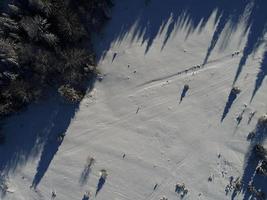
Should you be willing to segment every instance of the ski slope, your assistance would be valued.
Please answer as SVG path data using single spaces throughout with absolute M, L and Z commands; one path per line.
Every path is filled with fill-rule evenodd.
M 5 130 L 10 132 L 8 139 L 10 145 L 1 147 L 2 163 L 0 167 L 8 174 L 7 179 L 9 191 L 1 198 L 9 200 L 45 200 L 52 199 L 52 191 L 56 192 L 56 200 L 87 200 L 83 197 L 86 191 L 91 191 L 90 199 L 107 200 L 158 200 L 165 195 L 169 200 L 180 199 L 180 194 L 175 192 L 175 183 L 184 183 L 188 192 L 183 199 L 221 200 L 231 199 L 232 193 L 226 194 L 225 190 L 231 176 L 243 178 L 247 160 L 246 157 L 250 143 L 246 136 L 255 128 L 258 118 L 267 112 L 267 88 L 266 79 L 263 80 L 254 97 L 251 101 L 260 67 L 264 60 L 266 36 L 261 43 L 248 57 L 234 85 L 240 88 L 241 92 L 233 102 L 225 118 L 221 120 L 239 65 L 243 55 L 249 33 L 244 31 L 246 27 L 246 13 L 245 11 L 235 29 L 229 32 L 230 23 L 226 23 L 214 47 L 211 44 L 214 33 L 218 27 L 217 15 L 218 10 L 214 9 L 204 24 L 190 25 L 190 20 L 181 17 L 174 22 L 174 14 L 169 14 L 164 22 L 159 22 L 158 30 L 153 26 L 167 10 L 179 5 L 178 1 L 166 0 L 166 6 L 159 0 L 143 1 L 126 1 L 116 1 L 111 20 L 102 32 L 95 37 L 94 43 L 99 59 L 98 67 L 103 81 L 97 81 L 80 104 L 71 106 L 63 103 L 56 97 L 49 97 L 40 103 L 32 105 L 25 111 L 9 119 L 5 125 Z M 108 175 L 99 192 L 95 195 L 102 168 L 106 170 Z M 95 158 L 95 163 L 87 170 L 87 156 Z M 190 87 L 180 103 L 181 94 L 186 83 Z M 57 135 L 63 132 L 67 133 L 63 141 L 57 141 Z M 245 199 L 242 192 L 233 199 Z M 236 119 L 242 112 L 242 118 L 239 125 Z M 256 112 L 249 124 L 248 120 L 252 112 Z M 206 63 L 207 49 L 212 49 Z M 267 186 L 265 181 L 261 189 L 266 190 Z M 135 16 L 141 16 L 132 23 Z M 183 18 L 185 25 L 180 25 Z

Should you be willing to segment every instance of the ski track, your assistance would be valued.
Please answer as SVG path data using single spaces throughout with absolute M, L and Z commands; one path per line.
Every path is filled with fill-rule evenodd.
M 222 66 L 217 66 L 214 64 L 218 64 L 222 61 L 226 62 L 228 61 L 232 61 L 234 58 L 230 55 L 226 55 L 226 56 L 210 61 L 205 65 L 197 65 L 178 72 L 174 74 L 169 75 L 155 79 L 151 80 L 141 84 L 137 85 L 137 87 L 141 87 L 146 86 L 145 88 L 147 89 L 148 88 L 151 86 L 155 86 L 159 85 L 157 83 L 165 80 L 168 79 L 168 81 L 176 80 L 179 76 L 179 78 L 186 76 L 191 76 L 193 75 L 189 73 L 197 72 L 201 72 L 205 71 L 209 69 L 214 69 L 220 67 L 224 67 Z M 224 60 L 224 59 L 229 57 L 232 59 Z M 214 65 L 211 65 L 212 64 Z
M 125 114 L 114 120 L 112 122 L 106 123 L 104 127 L 99 128 L 99 126 L 97 130 L 93 130 L 91 129 L 80 133 L 75 136 L 79 138 L 86 137 L 91 142 L 102 137 L 107 134 L 107 130 L 114 126 L 119 127 L 125 123 L 125 122 L 137 117 L 139 116 L 134 112 L 131 113 Z M 155 88 L 153 87 L 161 86 L 163 81 L 167 79 L 171 81 L 177 80 L 177 78 L 182 78 L 186 76 L 191 76 L 190 72 L 186 73 L 184 69 L 180 74 L 172 75 L 159 79 L 156 81 L 151 81 L 144 84 L 138 85 L 136 90 L 128 94 L 134 95 L 135 97 L 139 93 L 145 90 Z M 207 87 L 205 86 L 199 87 L 195 90 L 190 91 L 186 98 L 196 95 L 200 96 L 206 95 L 210 93 L 211 88 L 215 89 L 219 91 L 224 87 L 224 83 L 230 81 L 232 78 L 226 75 L 218 81 L 211 85 Z M 163 192 L 171 182 L 175 183 L 177 181 L 172 177 L 168 178 L 166 175 L 159 184 L 156 190 L 151 192 L 152 193 L 143 199 L 148 200 L 156 199 L 160 195 L 164 195 Z M 154 110 L 159 106 L 166 104 L 174 100 L 172 99 L 162 97 L 155 102 L 144 108 L 141 110 L 147 112 Z M 228 61 L 226 61 L 223 63 L 216 63 L 221 61 L 221 58 L 213 61 L 215 65 L 213 65 L 196 70 L 193 72 L 202 72 L 212 68 L 215 68 L 225 66 Z M 74 146 L 71 148 L 67 149 L 61 154 L 65 155 L 72 154 L 79 151 L 79 146 Z M 174 167 L 171 171 L 177 172 L 178 169 L 185 164 L 186 160 L 190 158 L 190 154 L 178 163 L 178 166 Z M 116 193 L 124 199 L 129 199 L 124 194 L 118 192 Z M 239 95 L 238 97 L 234 102 L 238 101 Z M 157 112 L 154 117 L 159 115 Z M 153 119 L 153 115 L 149 118 Z M 138 198 L 142 198 L 142 197 L 138 195 Z M 114 188 L 114 191 L 119 191 Z M 177 93 L 178 98 L 179 97 L 179 93 Z M 127 92 L 123 94 L 127 95 Z M 88 138 L 88 132 L 90 135 Z M 167 114 L 167 110 L 165 114 Z M 105 102 L 105 100 L 102 101 Z
M 168 176 L 166 176 L 166 177 L 162 179 L 162 180 L 158 185 L 157 189 L 151 193 L 151 194 L 144 198 L 144 200 L 151 200 L 159 196 L 160 195 L 164 195 L 163 192 L 165 188 L 166 190 L 167 185 L 171 183 L 172 181 L 174 186 L 175 182 L 175 179 L 174 181 L 172 177 L 168 178 Z M 177 162 L 177 166 L 174 166 L 170 171 L 172 172 L 177 170 L 185 164 L 186 160 L 190 158 L 191 156 L 192 155 L 188 155 L 184 157 L 181 161 Z
M 90 129 L 80 133 L 75 137 L 85 137 L 85 134 L 88 139 L 88 133 L 90 134 L 89 138 L 90 142 L 100 138 L 105 134 L 106 134 L 106 130 L 110 129 L 111 127 L 123 125 L 125 122 L 137 117 L 138 117 L 134 112 L 124 115 L 121 115 L 120 117 L 116 119 L 111 122 L 105 124 L 105 127 L 99 128 L 96 130 L 94 130 Z M 210 91 L 210 88 L 216 86 L 216 90 L 225 87 L 223 83 L 232 79 L 230 78 L 232 77 L 226 76 L 222 80 L 218 81 L 214 84 L 208 87 L 204 86 L 204 85 L 196 90 L 194 93 L 194 91 L 188 94 L 186 98 L 190 98 L 190 96 L 192 96 L 200 94 L 199 97 L 209 94 L 208 92 L 206 93 L 205 91 Z M 174 99 L 164 98 L 160 101 L 156 102 L 153 104 L 151 104 L 145 108 L 141 108 L 147 112 L 153 110 L 159 106 L 170 102 Z M 80 148 L 76 146 L 72 147 L 74 148 L 66 149 L 65 153 L 63 154 L 73 151 L 77 148 Z M 154 116 L 150 116 L 150 119 L 152 119 L 156 116 L 158 116 L 157 112 Z M 234 102 L 234 103 L 238 101 L 239 95 Z M 165 113 L 168 113 L 167 109 Z M 178 100 L 177 103 L 178 105 Z
M 93 193 L 90 199 L 111 200 L 157 200 L 165 195 L 169 200 L 181 199 L 175 191 L 175 183 L 185 183 L 189 193 L 183 198 L 192 200 L 199 199 L 207 200 L 222 199 L 230 199 L 231 195 L 225 196 L 224 189 L 230 175 L 239 176 L 243 173 L 244 158 L 249 144 L 245 137 L 254 127 L 256 118 L 250 125 L 246 123 L 249 114 L 245 112 L 242 120 L 234 134 L 232 131 L 236 124 L 236 118 L 246 102 L 250 107 L 249 99 L 260 69 L 255 70 L 260 64 L 263 54 L 266 50 L 262 48 L 253 55 L 248 57 L 247 63 L 242 70 L 245 76 L 240 76 L 236 85 L 242 89 L 241 93 L 236 97 L 224 121 L 220 122 L 231 89 L 238 64 L 244 53 L 239 51 L 239 55 L 235 55 L 236 50 L 246 47 L 246 39 L 237 45 L 237 40 L 243 32 L 241 25 L 233 33 L 233 40 L 229 40 L 229 45 L 222 48 L 218 45 L 225 42 L 219 39 L 207 63 L 203 65 L 203 59 L 216 29 L 216 11 L 211 15 L 203 28 L 203 32 L 193 32 L 185 39 L 186 29 L 177 29 L 175 33 L 169 33 L 169 23 L 173 23 L 172 15 L 162 26 L 161 33 L 153 38 L 153 42 L 148 40 L 153 33 L 156 11 L 164 12 L 164 8 L 157 7 L 157 1 L 152 1 L 145 9 L 145 15 L 140 17 L 134 26 L 119 41 L 115 41 L 113 37 L 123 20 L 122 16 L 127 15 L 143 4 L 143 0 L 133 2 L 129 1 L 123 1 L 115 5 L 114 17 L 110 21 L 100 42 L 96 40 L 96 45 L 100 45 L 96 53 L 100 55 L 106 52 L 99 62 L 99 68 L 103 73 L 103 81 L 97 81 L 93 90 L 87 93 L 66 128 L 66 136 L 52 160 L 47 161 L 48 166 L 38 188 L 35 190 L 27 185 L 31 183 L 38 168 L 40 156 L 27 163 L 27 169 L 19 166 L 19 172 L 12 177 L 16 183 L 15 192 L 6 196 L 7 200 L 51 200 L 51 188 L 56 187 L 58 194 L 55 200 L 60 199 L 70 200 L 74 199 L 81 200 L 85 189 Z M 79 183 L 85 159 L 88 155 L 96 157 L 96 164 L 90 173 L 88 182 L 82 186 Z M 253 109 L 259 111 L 259 116 L 263 112 L 265 93 L 266 85 L 263 79 L 261 87 L 252 103 Z M 99 194 L 94 196 L 99 179 L 99 171 L 104 168 L 108 170 L 108 177 Z M 184 84 L 189 84 L 189 89 L 180 105 L 179 101 Z M 148 19 L 152 19 L 147 26 L 147 36 L 144 30 L 137 28 Z M 159 51 L 165 39 L 167 33 L 171 35 L 163 50 Z M 208 183 L 208 175 L 214 175 L 215 181 Z M 151 42 L 150 51 L 145 53 L 145 46 Z M 58 115 L 54 113 L 48 123 L 52 123 Z M 190 27 L 190 22 L 185 13 L 185 22 Z M 223 30 L 222 35 L 228 35 Z M 154 184 L 158 184 L 154 191 Z M 240 194 L 236 199 L 242 198 Z M 50 131 L 50 125 L 46 131 Z M 127 157 L 121 157 L 125 153 Z
M 215 59 L 211 61 L 209 61 L 206 65 L 201 67 L 198 70 L 196 67 L 197 65 L 181 71 L 177 73 L 165 76 L 160 78 L 154 79 L 138 85 L 130 89 L 130 93 L 128 89 L 109 98 L 109 102 L 115 99 L 116 98 L 121 98 L 122 96 L 131 95 L 135 95 L 140 92 L 144 91 L 144 90 L 160 86 L 167 82 L 164 80 L 168 79 L 168 81 L 174 81 L 183 78 L 192 76 L 192 72 L 203 72 L 210 69 L 215 69 L 221 67 L 227 67 L 226 63 L 227 63 L 238 57 L 236 57 L 232 58 L 231 54 L 225 56 L 221 58 Z M 104 99 L 96 102 L 100 103 L 104 103 L 108 100 Z M 223 60 L 225 58 L 231 58 L 227 60 Z M 219 62 L 224 61 L 224 64 Z M 215 65 L 211 65 L 212 62 Z

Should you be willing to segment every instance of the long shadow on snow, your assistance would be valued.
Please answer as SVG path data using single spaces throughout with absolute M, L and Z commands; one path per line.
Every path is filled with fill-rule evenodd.
M 100 40 L 97 44 L 99 59 L 103 59 L 110 48 L 116 43 L 120 43 L 124 38 L 129 37 L 132 41 L 140 41 L 141 45 L 145 45 L 145 54 L 148 52 L 154 41 L 159 36 L 163 36 L 162 51 L 169 40 L 178 30 L 182 30 L 186 31 L 186 39 L 193 33 L 197 31 L 202 32 L 205 28 L 208 21 L 214 13 L 215 17 L 214 24 L 214 32 L 202 64 L 206 64 L 212 52 L 219 40 L 223 41 L 221 45 L 226 48 L 231 38 L 231 34 L 235 32 L 239 24 L 245 19 L 242 37 L 248 36 L 245 45 L 238 67 L 234 80 L 234 84 L 239 76 L 249 56 L 254 53 L 263 42 L 263 38 L 266 32 L 267 22 L 267 14 L 266 10 L 267 4 L 267 0 L 235 0 L 230 3 L 226 0 L 217 1 L 211 0 L 166 0 L 163 4 L 162 0 L 153 0 L 149 1 L 141 0 L 132 1 L 130 0 L 120 1 L 116 0 L 113 11 L 112 20 L 110 21 L 108 35 Z M 226 34 L 221 34 L 225 31 Z
M 70 123 L 72 118 L 74 117 L 76 108 L 78 108 L 78 104 L 73 104 L 75 105 L 60 105 L 56 111 L 54 111 L 53 123 L 50 125 L 48 134 L 47 134 L 41 154 L 41 155 L 36 172 L 36 173 L 32 182 L 32 188 L 36 188 L 45 174 L 53 158 L 57 152 L 59 148 L 59 147 L 63 141 L 59 139 L 60 135 L 65 133 Z
M 48 168 L 62 141 L 58 141 L 57 139 L 59 135 L 66 132 L 70 123 L 76 112 L 80 104 L 69 104 L 63 101 L 63 99 L 54 93 L 42 101 L 31 105 L 23 111 L 13 116 L 6 119 L 3 123 L 2 131 L 6 134 L 6 143 L 0 146 L 0 174 L 2 178 L 4 178 L 15 172 L 17 168 L 24 166 L 29 160 L 33 160 L 41 154 L 36 173 L 31 186 L 35 187 L 38 185 Z M 88 90 L 92 89 L 94 85 L 95 77 L 92 77 L 89 85 L 87 86 Z
M 52 95 L 54 97 L 49 97 L 45 100 L 40 102 L 37 104 L 33 104 L 23 111 L 18 114 L 13 116 L 9 118 L 3 122 L 3 132 L 6 133 L 6 141 L 4 145 L 0 146 L 0 168 L 1 174 L 5 174 L 7 175 L 15 171 L 18 166 L 24 165 L 32 157 L 37 157 L 44 144 L 48 138 L 51 134 L 51 130 L 55 127 L 61 126 L 61 124 L 55 124 L 55 120 L 60 116 L 66 116 L 63 118 L 72 118 L 75 111 L 71 108 L 70 108 L 73 112 L 62 113 L 62 109 L 60 109 L 63 105 L 67 110 L 68 106 L 61 104 L 60 99 Z
M 261 61 L 260 71 L 258 72 L 255 84 L 252 96 L 250 101 L 251 103 L 253 99 L 258 90 L 261 86 L 267 74 L 267 49 L 264 54 L 262 62 Z
M 189 89 L 189 87 L 185 85 L 182 91 L 180 98 L 179 105 L 181 103 L 183 99 L 186 95 L 186 94 Z
M 220 38 L 223 31 L 226 27 L 227 23 L 231 22 L 230 23 L 229 30 L 228 30 L 230 33 L 235 31 L 237 25 L 238 25 L 240 18 L 244 12 L 250 1 L 251 0 L 247 0 L 243 1 L 234 1 L 230 3 L 225 3 L 221 2 L 221 12 L 219 15 L 217 14 L 218 21 L 214 32 L 209 46 L 207 50 L 205 58 L 203 62 L 203 66 L 207 63 L 210 56 L 217 43 Z
M 267 178 L 263 176 L 256 173 L 256 170 L 259 163 L 261 159 L 259 157 L 256 153 L 254 147 L 258 144 L 262 145 L 265 141 L 267 137 L 267 128 L 262 125 L 258 123 L 255 129 L 255 134 L 254 138 L 252 138 L 247 152 L 245 156 L 244 167 L 243 175 L 241 181 L 242 186 L 241 191 L 244 195 L 243 200 L 247 200 L 252 199 L 252 197 L 256 198 L 257 200 L 257 197 L 248 190 L 248 186 L 252 183 L 252 184 L 258 192 L 260 190 L 266 194 L 267 194 Z M 238 198 L 237 197 L 238 191 L 234 191 L 232 195 L 232 199 Z
M 260 45 L 262 44 L 264 36 L 266 32 L 267 11 L 266 13 L 267 2 L 263 0 L 254 0 L 253 3 L 250 14 L 246 23 L 246 32 L 248 32 L 248 35 L 246 44 L 243 51 L 243 54 L 240 60 L 236 74 L 234 79 L 234 83 L 236 82 L 248 58 L 248 56 L 255 52 L 259 46 Z
M 50 164 L 53 159 L 59 148 L 59 147 L 63 141 L 64 137 L 61 139 L 58 137 L 63 135 L 66 131 L 71 121 L 75 114 L 76 109 L 77 109 L 79 105 L 78 103 L 76 104 L 71 104 L 65 105 L 61 104 L 56 113 L 53 123 L 50 128 L 49 133 L 45 142 L 43 148 L 40 159 L 38 165 L 36 173 L 32 182 L 32 188 L 36 188 L 45 174 Z M 92 78 L 89 83 L 87 87 L 90 91 L 93 87 L 95 82 L 95 77 L 90 77 Z
M 97 186 L 96 192 L 95 195 L 96 197 L 97 195 L 103 187 L 106 181 L 106 179 L 105 178 L 101 176 L 99 179 Z
M 237 95 L 233 90 L 233 88 L 230 92 L 229 97 L 228 95 L 228 99 L 225 106 L 221 119 L 221 121 L 222 123 L 224 119 L 227 115 L 229 111 L 232 106 L 233 103 L 237 97 Z
M 81 186 L 85 185 L 87 182 L 89 178 L 89 176 L 91 172 L 92 169 L 91 168 L 94 163 L 94 160 L 90 160 L 91 159 L 87 160 L 87 161 L 82 172 L 80 176 L 79 182 Z
M 82 186 L 86 184 L 88 180 L 91 170 L 89 167 L 85 167 L 82 172 L 79 180 L 80 185 Z
M 141 41 L 142 45 L 146 45 L 145 53 L 148 52 L 156 37 L 165 33 L 162 48 L 162 50 L 173 33 L 180 29 L 185 29 L 187 33 L 187 37 L 196 30 L 201 32 L 212 15 L 216 13 L 215 23 L 214 25 L 220 21 L 220 29 L 223 30 L 226 26 L 227 21 L 232 25 L 230 27 L 233 32 L 235 27 L 239 24 L 239 19 L 244 13 L 249 3 L 249 0 L 236 0 L 230 4 L 227 0 L 218 1 L 210 0 L 198 1 L 200 0 L 166 0 L 163 4 L 161 0 L 153 0 L 146 4 L 144 0 L 138 0 L 134 1 L 128 0 L 123 1 L 116 1 L 110 26 L 113 29 L 109 31 L 109 35 L 105 39 L 105 41 L 100 41 L 99 47 L 103 57 L 105 57 L 106 53 L 115 42 L 121 42 L 131 31 L 131 39 L 132 41 L 136 40 Z M 221 31 L 216 31 L 220 33 L 215 37 L 219 38 Z M 215 47 L 215 42 L 213 42 Z
M 201 32 L 205 27 L 207 22 L 214 13 L 215 15 L 215 31 L 204 60 L 204 63 L 208 61 L 209 56 L 219 40 L 222 36 L 222 31 L 234 32 L 239 23 L 242 16 L 246 13 L 247 17 L 244 34 L 248 33 L 247 41 L 243 53 L 236 75 L 235 80 L 236 81 L 244 66 L 249 55 L 256 51 L 261 43 L 266 30 L 267 13 L 265 10 L 267 4 L 266 0 L 235 0 L 230 3 L 226 0 L 217 1 L 211 0 L 167 0 L 162 3 L 162 0 L 152 0 L 145 5 L 144 0 L 127 0 L 123 1 L 115 1 L 116 5 L 114 9 L 114 14 L 109 26 L 113 27 L 108 36 L 101 40 L 96 47 L 99 57 L 103 58 L 113 43 L 122 41 L 131 32 L 131 40 L 141 40 L 146 46 L 145 54 L 148 52 L 156 37 L 165 33 L 162 48 L 166 45 L 171 35 L 180 29 L 186 30 L 188 36 L 195 31 Z M 38 185 L 58 149 L 61 144 L 54 141 L 58 134 L 66 131 L 71 120 L 74 116 L 78 105 L 67 106 L 60 103 L 55 99 L 50 101 L 30 106 L 27 111 L 9 119 L 4 131 L 8 132 L 7 145 L 1 146 L 0 149 L 1 156 L 0 161 L 0 167 L 1 173 L 6 174 L 15 170 L 18 166 L 23 165 L 32 157 L 36 157 L 41 152 L 42 152 L 36 175 L 32 185 Z M 226 44 L 229 38 L 222 38 Z M 258 84 L 257 90 L 261 84 Z

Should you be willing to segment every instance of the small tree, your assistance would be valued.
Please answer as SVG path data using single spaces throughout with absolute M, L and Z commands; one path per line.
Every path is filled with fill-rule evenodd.
M 234 86 L 231 91 L 232 94 L 237 95 L 241 92 L 241 89 L 239 87 L 235 86 Z
M 267 114 L 266 114 L 262 116 L 261 116 L 258 121 L 259 124 L 267 128 Z
M 83 94 L 80 92 L 74 89 L 74 88 L 67 84 L 68 85 L 62 85 L 58 90 L 58 91 L 61 95 L 62 96 L 68 100 L 68 101 L 73 103 L 81 101 L 82 97 L 83 99 Z

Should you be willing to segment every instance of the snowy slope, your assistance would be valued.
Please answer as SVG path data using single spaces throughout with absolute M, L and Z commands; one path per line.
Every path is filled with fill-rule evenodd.
M 174 24 L 170 12 L 165 17 L 166 24 L 157 21 L 169 9 L 179 5 L 178 1 L 167 0 L 164 8 L 160 0 L 149 1 L 146 6 L 142 0 L 130 1 L 117 1 L 113 11 L 113 17 L 105 29 L 96 39 L 95 44 L 99 57 L 99 69 L 103 77 L 86 96 L 79 106 L 68 106 L 54 98 L 32 106 L 26 111 L 8 120 L 6 130 L 11 132 L 10 136 L 11 146 L 0 149 L 6 158 L 2 160 L 1 168 L 9 172 L 8 180 L 11 192 L 6 192 L 5 199 L 14 200 L 51 199 L 51 194 L 54 189 L 56 193 L 55 199 L 66 200 L 83 199 L 84 193 L 88 190 L 93 194 L 90 199 L 111 200 L 155 200 L 165 196 L 170 200 L 181 198 L 175 191 L 175 183 L 184 183 L 189 192 L 183 199 L 207 199 L 211 200 L 231 199 L 231 194 L 225 195 L 225 189 L 230 177 L 243 177 L 249 143 L 246 138 L 249 132 L 254 129 L 258 118 L 267 111 L 266 99 L 267 95 L 266 78 L 262 83 L 250 104 L 250 100 L 265 51 L 264 38 L 259 46 L 250 54 L 235 84 L 242 90 L 232 105 L 222 123 L 221 118 L 241 59 L 250 34 L 242 32 L 246 29 L 246 10 L 235 28 L 229 33 L 230 22 L 226 24 L 206 64 L 202 66 L 218 24 L 216 14 L 219 10 L 214 9 L 208 17 L 205 23 L 196 25 L 193 31 L 187 32 L 194 25 L 182 26 L 177 18 Z M 100 169 L 106 169 L 108 174 L 106 181 L 96 197 L 95 195 Z M 88 156 L 95 157 L 95 164 L 86 172 L 86 161 Z M 66 130 L 66 135 L 62 143 L 56 141 L 56 135 Z M 189 89 L 180 104 L 180 97 L 185 84 L 189 84 Z M 236 119 L 244 109 L 243 118 L 238 126 Z M 250 124 L 248 124 L 249 114 L 257 111 Z M 158 22 L 158 27 L 149 26 L 147 18 L 153 23 Z M 240 193 L 233 199 L 244 199 Z M 21 134 L 19 144 L 14 138 Z M 27 142 L 27 137 L 32 138 L 31 144 Z M 135 16 L 142 16 L 133 23 Z M 139 25 L 146 22 L 142 30 Z M 32 183 L 36 185 L 36 189 L 30 187 Z M 231 55 L 240 50 L 238 55 Z M 266 181 L 262 188 L 267 188 Z M 153 41 L 149 41 L 154 33 Z M 210 176 L 213 181 L 208 181 Z M 204 6 L 200 4 L 195 7 Z

